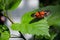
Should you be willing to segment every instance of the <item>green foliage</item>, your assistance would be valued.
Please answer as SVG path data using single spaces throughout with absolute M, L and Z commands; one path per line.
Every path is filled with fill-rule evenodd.
M 4 16 L 7 16 L 8 17 L 6 13 L 8 12 L 5 10 L 11 10 L 17 8 L 18 5 L 20 4 L 21 0 L 0 0 L 0 10 L 4 11 Z M 10 35 L 9 28 L 8 30 L 7 26 L 3 25 L 0 25 L 0 40 L 9 40 Z
M 13 9 L 17 8 L 21 1 L 22 0 L 9 0 L 11 1 L 9 5 L 8 4 L 8 9 Z
M 0 40 L 9 40 L 10 35 L 9 28 L 8 30 L 7 26 L 3 25 L 0 25 Z
M 31 17 L 31 14 L 35 13 L 36 11 L 29 12 L 23 15 L 21 21 L 22 19 L 21 24 L 18 23 L 12 24 L 11 28 L 14 30 L 16 30 L 20 31 L 25 34 L 25 33 L 34 34 L 32 35 L 37 35 L 46 36 L 44 37 L 49 36 L 50 37 L 49 40 L 53 40 L 57 35 L 57 33 L 56 33 L 53 31 L 52 30 L 49 34 L 49 26 L 52 26 L 53 24 L 54 28 L 57 28 L 55 29 L 60 30 L 60 24 L 59 26 L 60 22 L 60 6 L 58 5 L 54 6 L 50 6 L 44 7 L 38 10 L 41 10 L 39 11 L 44 10 L 49 10 L 50 12 L 50 14 L 46 17 L 45 18 L 38 21 L 30 24 L 30 20 L 31 22 L 34 18 Z
M 53 40 L 57 35 L 57 33 L 53 33 L 53 32 L 58 30 L 59 32 L 60 30 L 60 5 L 55 5 L 57 6 L 48 6 L 40 9 L 43 10 L 50 10 L 50 13 L 48 17 L 47 16 L 47 21 L 50 27 L 51 26 L 54 26 L 54 28 L 57 29 L 52 32 L 50 32 L 50 37 L 51 35 L 50 40 Z
M 36 12 L 33 11 L 31 12 L 27 12 L 29 13 L 24 14 L 21 20 L 22 20 L 21 23 L 22 24 L 12 24 L 12 29 L 20 31 L 25 34 L 27 33 L 35 35 L 35 34 L 38 35 L 46 36 L 50 36 L 49 33 L 49 24 L 48 26 L 47 22 L 45 18 L 37 22 L 30 24 L 28 23 L 34 19 L 34 18 L 31 17 L 31 14 Z
M 26 30 L 27 28 L 27 32 L 31 34 L 42 35 L 49 35 L 48 31 L 50 31 L 48 29 L 49 27 L 47 23 L 46 19 L 43 19 L 37 22 L 30 24 L 28 23 L 34 19 L 35 18 L 31 17 L 31 14 L 35 12 L 29 12 L 27 13 L 24 15 L 23 14 L 22 20 L 22 24 L 26 24 L 24 25 L 25 27 Z M 39 33 L 38 34 L 38 32 L 39 32 Z
M 20 4 L 21 0 L 0 0 L 0 9 L 5 9 L 3 8 L 9 9 L 13 9 L 18 8 L 16 7 Z
M 50 25 L 57 26 L 55 27 L 60 29 L 60 6 L 58 5 L 56 6 L 48 6 L 41 9 L 44 10 L 50 10 L 50 13 L 48 17 L 47 18 L 48 24 Z

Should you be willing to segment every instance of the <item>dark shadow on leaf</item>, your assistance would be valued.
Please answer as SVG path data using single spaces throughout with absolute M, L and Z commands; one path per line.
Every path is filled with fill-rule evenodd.
M 29 23 L 29 24 L 37 22 L 42 19 L 44 18 L 36 18 L 32 19 Z

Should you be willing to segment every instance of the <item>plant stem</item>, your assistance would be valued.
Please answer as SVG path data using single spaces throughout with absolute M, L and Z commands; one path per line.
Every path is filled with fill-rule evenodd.
M 8 18 L 11 23 L 14 24 L 14 23 L 7 15 L 3 15 L 7 18 Z M 21 33 L 21 38 L 24 38 L 22 39 L 26 40 L 22 33 L 19 31 L 20 35 Z M 7 12 L 6 11 L 6 13 L 7 13 Z
M 36 37 L 35 39 L 36 35 L 34 35 L 34 40 L 36 40 Z
M 21 33 L 21 38 L 24 38 L 22 39 L 26 40 L 22 33 L 19 31 L 20 35 Z
M 11 23 L 14 24 L 14 22 L 7 16 L 4 17 L 8 18 Z
M 4 16 L 9 19 L 9 21 L 13 24 L 15 23 L 5 14 L 7 13 L 6 11 Z M 21 38 L 24 38 L 22 39 L 26 40 L 22 33 L 19 31 L 20 35 L 21 33 Z
M 4 0 L 2 1 L 4 8 L 3 6 L 4 16 L 9 19 L 9 21 L 13 24 L 14 23 L 7 15 L 7 3 L 4 2 Z

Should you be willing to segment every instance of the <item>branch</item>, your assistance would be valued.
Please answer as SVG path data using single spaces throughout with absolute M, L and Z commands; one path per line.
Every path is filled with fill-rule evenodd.
M 7 16 L 4 17 L 8 18 L 11 23 L 14 24 L 14 22 Z

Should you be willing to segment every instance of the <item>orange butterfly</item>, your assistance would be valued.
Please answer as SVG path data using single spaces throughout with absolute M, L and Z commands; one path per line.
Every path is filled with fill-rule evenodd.
M 34 14 L 33 17 L 38 18 L 44 18 L 46 15 L 47 17 L 50 12 L 46 10 L 44 11 L 40 11 L 39 13 L 39 11 Z

